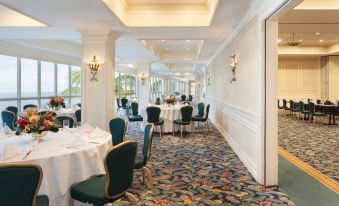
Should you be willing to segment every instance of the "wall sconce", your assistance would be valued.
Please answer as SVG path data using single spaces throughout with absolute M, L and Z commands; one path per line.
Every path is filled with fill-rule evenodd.
M 237 60 L 235 52 L 231 57 L 230 55 L 231 61 L 230 65 L 232 73 L 232 78 L 230 82 L 232 83 L 232 82 L 236 81 L 235 73 L 237 65 Z
M 93 56 L 93 58 L 90 63 L 87 64 L 91 72 L 92 76 L 90 80 L 91 81 L 96 81 L 98 80 L 96 76 L 98 71 L 100 67 L 100 63 L 98 63 L 98 59 L 97 61 L 96 56 Z
M 147 78 L 146 74 L 142 73 L 142 76 L 141 74 L 140 78 L 142 82 L 143 87 L 145 84 L 145 82 Z
M 211 72 L 208 72 L 207 81 L 207 85 L 210 85 L 211 83 Z

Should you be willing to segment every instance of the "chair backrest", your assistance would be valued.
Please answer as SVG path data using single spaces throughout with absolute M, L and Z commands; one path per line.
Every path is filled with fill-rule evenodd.
M 191 95 L 189 95 L 189 101 L 192 101 L 193 100 L 193 96 Z
M 104 163 L 106 174 L 105 196 L 108 198 L 118 198 L 124 195 L 132 184 L 133 182 L 133 176 L 134 164 L 136 156 L 137 150 L 137 143 L 133 141 L 126 141 L 122 143 L 115 146 L 109 150 L 105 158 Z
M 192 118 L 193 108 L 192 106 L 184 106 L 182 107 L 181 108 L 182 122 L 191 122 Z
M 145 128 L 144 137 L 143 149 L 142 151 L 144 160 L 143 162 L 145 166 L 147 162 L 150 159 L 152 143 L 153 139 L 153 134 L 154 128 L 153 124 L 147 124 Z
M 332 102 L 328 100 L 327 99 L 324 103 L 324 105 L 332 105 Z
M 205 118 L 208 119 L 210 107 L 210 104 L 208 104 L 206 108 L 206 114 Z
M 131 104 L 132 112 L 133 117 L 134 116 L 138 115 L 138 103 L 136 102 L 132 102 Z
M 116 98 L 117 103 L 118 107 L 121 107 L 120 100 L 119 98 Z
M 160 112 L 161 114 L 161 109 L 158 107 L 151 106 L 146 108 L 147 116 L 147 121 L 150 123 L 157 123 L 159 122 Z
M 181 95 L 181 101 L 186 101 L 186 95 Z
M 301 112 L 304 112 L 304 105 L 303 101 L 299 101 L 299 107 Z
M 310 113 L 313 114 L 315 113 L 315 106 L 313 102 L 311 102 L 309 103 Z
M 21 206 L 36 206 L 36 201 L 37 195 L 41 182 L 43 174 L 41 167 L 38 165 L 30 163 L 6 163 L 4 164 L 0 164 L 0 200 L 0 205 Z
M 28 104 L 23 106 L 23 110 L 26 110 L 28 108 L 38 108 L 38 106 L 33 104 Z
M 5 110 L 1 112 L 2 122 L 6 124 L 11 130 L 14 130 L 14 125 L 15 117 L 14 113 L 10 111 Z
M 278 109 L 280 106 L 280 100 L 278 98 L 277 101 Z
M 321 104 L 321 100 L 319 99 L 317 99 L 316 102 L 317 104 Z
M 292 100 L 289 101 L 290 105 L 290 109 L 293 110 L 294 106 L 294 101 Z
M 126 128 L 126 124 L 125 120 L 124 120 L 120 118 L 115 118 L 111 120 L 110 120 L 109 124 L 110 130 L 112 137 L 112 141 L 113 145 L 117 145 L 123 142 L 124 137 Z
M 15 117 L 18 113 L 18 108 L 15 106 L 9 106 L 5 109 L 8 111 L 10 111 L 14 113 L 15 115 Z
M 204 116 L 204 114 L 205 104 L 203 102 L 199 102 L 201 103 L 198 103 L 198 115 L 200 116 Z
M 59 116 L 55 118 L 59 121 L 59 122 L 62 127 L 64 126 L 63 123 L 64 120 L 69 120 L 69 128 L 73 128 L 74 122 L 73 118 L 66 116 Z
M 158 105 L 162 104 L 161 103 L 161 99 L 158 97 L 156 100 L 155 104 Z
M 81 108 L 81 103 L 78 103 L 73 106 L 77 106 Z
M 77 120 L 77 122 L 81 122 L 81 109 L 79 109 L 75 111 L 75 115 Z
M 283 106 L 284 108 L 288 108 L 287 105 L 287 100 L 285 99 L 283 99 Z
M 129 99 L 123 98 L 121 100 L 122 107 L 125 108 L 127 106 L 128 100 Z
M 184 101 L 183 104 L 186 105 L 191 105 L 191 102 L 189 101 Z

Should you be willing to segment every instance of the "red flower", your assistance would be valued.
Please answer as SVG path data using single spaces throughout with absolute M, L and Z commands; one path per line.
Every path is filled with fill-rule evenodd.
M 20 126 L 18 127 L 23 127 L 29 122 L 24 119 L 20 119 L 16 121 L 18 122 L 16 123 Z

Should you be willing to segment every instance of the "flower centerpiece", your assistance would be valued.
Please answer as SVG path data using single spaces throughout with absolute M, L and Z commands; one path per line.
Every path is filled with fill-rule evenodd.
M 166 97 L 162 100 L 168 104 L 174 104 L 176 102 L 176 98 L 172 96 L 168 96 Z
M 18 135 L 24 133 L 31 133 L 33 137 L 35 137 L 39 139 L 40 140 L 43 136 L 47 135 L 48 131 L 57 132 L 58 132 L 60 125 L 58 121 L 53 114 L 53 113 L 49 112 L 41 113 L 43 114 L 38 114 L 38 109 L 36 108 L 28 108 L 20 117 L 17 121 L 18 128 L 17 133 Z
M 65 107 L 64 98 L 63 96 L 53 96 L 48 99 L 50 99 L 49 104 L 52 107 L 56 109 L 60 108 L 58 107 L 63 107 L 63 108 Z

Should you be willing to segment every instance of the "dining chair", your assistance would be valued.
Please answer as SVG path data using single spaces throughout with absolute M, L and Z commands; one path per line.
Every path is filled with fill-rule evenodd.
M 120 101 L 120 99 L 118 98 L 116 98 L 117 104 L 117 111 L 119 111 L 122 107 Z
M 161 139 L 163 128 L 164 120 L 161 118 L 160 117 L 161 109 L 158 107 L 151 106 L 146 108 L 147 117 L 147 121 L 148 123 L 152 123 L 156 126 L 159 126 L 160 130 L 159 135 L 160 133 L 160 139 Z
M 115 118 L 111 120 L 110 119 L 109 126 L 112 137 L 112 140 L 113 146 L 117 145 L 123 142 L 124 140 L 125 132 L 126 134 L 127 125 L 126 121 L 120 118 Z
M 69 205 L 72 206 L 75 200 L 85 203 L 93 204 L 95 206 L 101 206 L 117 201 L 126 195 L 136 206 L 137 200 L 133 194 L 129 193 L 128 190 L 131 186 L 133 182 L 133 173 L 135 162 L 137 150 L 137 143 L 133 141 L 126 141 L 122 143 L 114 146 L 108 151 L 106 156 L 104 160 L 105 174 L 93 176 L 88 179 L 78 183 L 71 185 L 70 192 L 71 198 Z
M 321 120 L 323 118 L 321 117 L 327 116 L 326 113 L 322 112 L 316 112 L 314 103 L 311 102 L 309 103 L 310 107 L 310 113 L 312 118 L 309 119 L 311 122 L 311 119 L 313 119 L 313 124 L 315 124 L 315 117 L 320 117 Z
M 155 102 L 155 105 L 161 105 L 161 99 L 158 97 Z
M 145 177 L 147 178 L 151 186 L 151 190 L 153 191 L 154 190 L 153 186 L 153 182 L 152 175 L 150 170 L 146 165 L 149 160 L 151 155 L 151 151 L 153 138 L 154 127 L 153 124 L 149 124 L 145 126 L 144 139 L 143 145 L 142 154 L 136 156 L 134 167 L 136 169 L 141 169 L 142 171 L 143 183 L 145 183 Z
M 16 123 L 18 119 L 18 107 L 14 106 L 7 106 L 5 110 L 13 112 L 15 116 L 14 121 L 14 126 L 17 126 L 17 123 Z
M 292 116 L 296 115 L 299 120 L 300 109 L 299 104 L 296 103 L 292 100 L 290 100 L 290 112 L 292 115 Z
M 128 99 L 124 98 L 121 99 L 121 104 L 123 109 L 126 109 L 127 103 L 128 103 Z
M 303 120 L 311 118 L 310 117 L 310 110 L 305 109 L 305 105 L 303 101 L 299 101 L 300 113 L 304 115 Z
M 134 123 L 143 122 L 143 118 L 140 114 L 139 116 L 138 109 L 138 104 L 137 102 L 133 102 L 131 103 L 132 115 L 129 115 L 129 112 L 126 114 L 128 114 L 128 118 L 129 122 Z M 126 108 L 128 112 L 129 110 L 129 108 L 127 107 Z
M 182 94 L 184 95 L 181 95 L 181 101 L 186 101 L 186 95 Z
M 77 107 L 81 108 L 81 103 L 78 103 L 73 106 L 79 106 Z
M 205 123 L 205 127 L 207 127 L 207 133 L 209 133 L 209 128 L 208 119 L 210 107 L 210 105 L 209 103 L 206 107 L 206 115 L 204 116 L 196 116 L 192 117 L 192 121 L 195 122 L 199 122 L 197 123 L 201 122 Z
M 278 102 L 277 106 L 278 104 L 278 111 L 284 110 L 284 106 L 282 105 L 281 107 L 280 102 L 280 100 L 278 98 L 277 102 Z
M 23 110 L 26 110 L 28 108 L 38 108 L 38 106 L 33 104 L 28 104 L 23 106 Z
M 182 119 L 177 119 L 173 121 L 173 134 L 174 136 L 175 126 L 176 125 L 180 125 L 180 129 L 181 137 L 182 139 L 183 127 L 183 126 L 190 125 L 192 120 L 192 116 L 193 108 L 192 106 L 184 106 L 180 108 Z M 193 131 L 192 132 L 193 134 Z
M 193 96 L 191 95 L 189 95 L 189 97 L 188 101 L 192 101 L 193 100 Z
M 62 129 L 64 125 L 63 126 L 64 120 L 68 120 L 69 122 L 69 128 L 73 128 L 74 123 L 74 119 L 70 117 L 66 116 L 57 116 L 56 118 L 59 122 L 61 126 Z
M 79 109 L 75 111 L 75 114 L 77 122 L 81 122 L 81 109 Z
M 286 116 L 287 115 L 289 114 L 286 112 L 290 111 L 290 109 L 287 105 L 287 100 L 285 99 L 283 99 L 283 105 Z M 287 113 L 287 114 L 286 115 L 286 113 Z
M 49 206 L 49 200 L 48 196 L 44 195 L 37 196 L 41 183 L 43 176 L 42 168 L 39 165 L 31 163 L 0 163 L 0 205 L 5 206 Z
M 205 104 L 203 102 L 199 102 L 201 103 L 198 103 L 198 115 L 195 116 L 204 116 Z
M 7 125 L 10 129 L 14 131 L 15 129 L 15 125 L 14 123 L 15 119 L 15 115 L 14 113 L 10 111 L 5 110 L 1 112 L 2 122 Z

